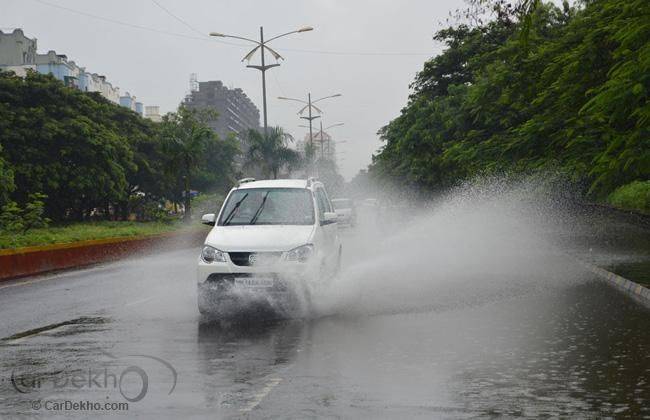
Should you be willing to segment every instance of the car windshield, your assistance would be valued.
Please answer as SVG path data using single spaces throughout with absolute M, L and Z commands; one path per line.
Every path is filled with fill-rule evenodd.
M 254 224 L 263 225 L 309 225 L 314 224 L 314 213 L 312 196 L 310 190 L 298 188 L 248 188 L 234 191 L 229 197 L 220 217 L 219 225 L 250 225 Z
M 335 209 L 347 209 L 352 208 L 352 204 L 351 200 L 347 199 L 334 199 L 333 198 L 332 203 Z

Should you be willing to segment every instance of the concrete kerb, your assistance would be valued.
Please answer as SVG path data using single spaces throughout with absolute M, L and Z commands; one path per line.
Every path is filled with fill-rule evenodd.
M 634 299 L 648 308 L 650 308 L 650 290 L 642 285 L 609 271 L 588 262 L 584 261 L 579 258 L 572 256 L 578 263 L 597 276 L 601 280 L 620 291 L 630 296 Z
M 187 247 L 200 245 L 207 234 L 207 230 L 200 229 L 187 231 L 132 237 L 122 237 L 58 244 L 4 250 L 0 250 L 0 281 L 29 276 L 55 271 L 79 268 L 90 265 L 126 258 L 136 254 L 170 246 Z

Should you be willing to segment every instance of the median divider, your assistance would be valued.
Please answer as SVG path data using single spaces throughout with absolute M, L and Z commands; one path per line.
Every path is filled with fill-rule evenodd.
M 633 281 L 627 279 L 621 276 L 575 257 L 574 257 L 581 265 L 611 286 L 630 296 L 640 303 L 649 308 L 650 308 L 650 289 Z
M 53 271 L 76 268 L 104 262 L 112 261 L 132 256 L 141 255 L 149 251 L 174 248 L 187 248 L 201 245 L 209 231 L 208 229 L 194 229 L 189 231 L 171 232 L 153 235 L 130 237 L 120 237 L 65 243 L 0 250 L 0 280 L 6 280 L 46 273 Z

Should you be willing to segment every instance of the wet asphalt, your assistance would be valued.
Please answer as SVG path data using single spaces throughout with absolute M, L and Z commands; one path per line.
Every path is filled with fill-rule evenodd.
M 650 311 L 574 266 L 574 262 L 560 255 L 543 255 L 549 270 L 534 275 L 549 277 L 536 282 L 500 281 L 477 286 L 470 282 L 428 290 L 390 289 L 357 289 L 348 304 L 303 318 L 273 321 L 252 317 L 235 322 L 207 322 L 197 312 L 195 268 L 198 248 L 164 252 L 80 270 L 0 284 L 0 418 L 119 416 L 125 418 L 472 418 L 495 417 L 650 418 Z M 342 232 L 346 255 L 343 272 L 371 250 L 353 229 Z M 523 270 L 512 275 L 527 277 Z

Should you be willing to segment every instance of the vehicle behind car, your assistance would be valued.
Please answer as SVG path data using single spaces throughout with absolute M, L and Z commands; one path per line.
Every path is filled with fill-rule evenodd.
M 355 205 L 352 199 L 345 198 L 337 198 L 331 200 L 338 219 L 339 225 L 347 225 L 353 227 L 356 225 L 357 219 L 357 213 Z
M 205 241 L 198 264 L 198 305 L 200 313 L 222 315 L 235 314 L 243 309 L 258 308 L 284 314 L 294 313 L 309 304 L 312 289 L 335 275 L 340 265 L 341 247 L 337 231 L 337 217 L 322 183 L 315 180 L 271 180 L 257 181 L 246 178 L 230 191 L 218 215 L 208 214 L 203 216 L 202 222 L 214 226 Z

